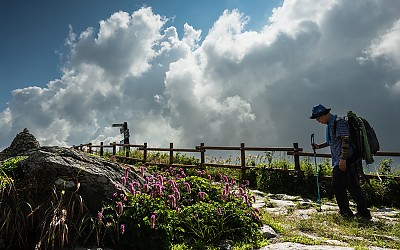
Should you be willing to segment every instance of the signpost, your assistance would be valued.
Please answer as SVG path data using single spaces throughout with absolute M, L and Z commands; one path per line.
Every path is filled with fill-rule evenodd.
M 123 143 L 126 144 L 130 144 L 129 141 L 130 134 L 129 131 L 128 127 L 127 122 L 122 123 L 124 124 L 112 124 L 112 127 L 120 127 L 120 134 L 123 134 L 124 135 L 124 139 Z

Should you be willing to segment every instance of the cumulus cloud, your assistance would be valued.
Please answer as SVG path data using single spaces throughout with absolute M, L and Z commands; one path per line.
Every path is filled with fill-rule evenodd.
M 324 140 L 324 128 L 308 118 L 312 106 L 319 103 L 332 107 L 334 112 L 343 115 L 349 109 L 371 120 L 381 140 L 382 149 L 398 151 L 399 103 L 400 62 L 399 21 L 400 2 L 396 0 L 380 1 L 369 0 L 361 1 L 329 0 L 320 1 L 302 0 L 287 0 L 272 13 L 268 23 L 259 31 L 247 31 L 246 26 L 251 17 L 245 16 L 238 10 L 225 10 L 206 35 L 188 24 L 184 24 L 182 35 L 174 26 L 166 27 L 167 19 L 146 6 L 130 14 L 121 11 L 100 22 L 98 29 L 90 27 L 80 34 L 74 34 L 72 28 L 66 42 L 70 49 L 69 60 L 63 68 L 64 76 L 48 83 L 46 87 L 32 87 L 14 90 L 12 99 L 5 110 L 0 113 L 1 147 L 6 147 L 15 135 L 26 126 L 43 144 L 70 145 L 88 142 L 110 142 L 122 139 L 112 124 L 127 121 L 131 132 L 131 141 L 135 143 L 147 142 L 155 146 L 168 146 L 169 141 L 183 147 L 193 147 L 203 142 L 209 145 L 237 146 L 242 142 L 254 146 L 291 146 L 294 141 L 309 151 L 309 134 L 316 133 L 316 140 Z M 386 117 L 393 117 L 388 123 Z
M 364 62 L 364 60 L 377 60 L 381 58 L 387 62 L 387 66 L 396 70 L 400 67 L 400 19 L 398 19 L 389 30 L 388 30 L 380 37 L 373 41 L 370 47 L 365 51 L 366 57 L 360 57 L 360 62 Z

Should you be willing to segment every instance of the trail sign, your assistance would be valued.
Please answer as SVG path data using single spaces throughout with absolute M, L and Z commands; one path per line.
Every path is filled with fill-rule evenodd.
M 112 127 L 120 127 L 120 134 L 124 134 L 124 144 L 129 144 L 129 138 L 130 136 L 128 127 L 127 122 L 122 123 L 124 124 L 112 124 Z
M 130 137 L 129 130 L 130 129 L 126 129 L 123 133 L 124 133 L 124 138 L 129 138 Z
M 112 127 L 122 127 L 125 125 L 123 124 L 112 124 Z

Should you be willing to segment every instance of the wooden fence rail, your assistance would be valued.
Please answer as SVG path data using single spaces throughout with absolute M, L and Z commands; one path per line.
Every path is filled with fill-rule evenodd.
M 94 145 L 91 143 L 76 145 L 72 147 L 80 150 L 87 148 L 88 153 L 92 153 L 94 148 L 100 148 L 100 156 L 104 156 L 104 148 L 112 148 L 112 155 L 116 156 L 117 150 L 117 146 L 125 148 L 125 157 L 118 156 L 116 157 L 140 161 L 141 161 L 145 164 L 149 164 L 147 157 L 149 151 L 154 151 L 169 152 L 169 164 L 161 163 L 150 163 L 154 165 L 166 165 L 177 166 L 174 162 L 174 152 L 185 152 L 200 153 L 200 163 L 196 165 L 178 165 L 182 167 L 198 167 L 203 168 L 207 165 L 208 166 L 242 169 L 242 178 L 244 178 L 246 174 L 246 170 L 255 166 L 246 166 L 246 151 L 270 151 L 291 152 L 294 157 L 295 170 L 300 170 L 300 165 L 299 152 L 303 151 L 303 149 L 298 147 L 298 143 L 293 143 L 293 147 L 246 147 L 244 142 L 239 145 L 241 146 L 207 146 L 202 143 L 193 149 L 185 148 L 174 148 L 171 142 L 169 148 L 156 148 L 148 147 L 146 143 L 138 145 L 126 144 L 110 143 L 110 145 L 105 145 L 102 141 L 99 145 Z M 208 150 L 217 150 L 221 151 L 225 150 L 234 151 L 240 151 L 240 165 L 212 163 L 205 163 L 205 152 Z M 143 151 L 143 159 L 134 159 L 129 156 L 131 148 L 136 148 Z
M 94 148 L 100 148 L 100 156 L 104 156 L 104 148 L 111 148 L 113 156 L 120 158 L 140 161 L 147 165 L 155 165 L 176 166 L 188 168 L 204 168 L 205 166 L 209 166 L 241 169 L 242 178 L 244 179 L 246 175 L 246 170 L 255 167 L 253 166 L 247 166 L 246 161 L 246 151 L 282 152 L 286 152 L 287 155 L 293 156 L 294 164 L 294 171 L 300 171 L 300 157 L 306 157 L 331 158 L 331 154 L 321 153 L 317 153 L 303 152 L 303 148 L 299 148 L 298 143 L 293 143 L 293 147 L 246 147 L 244 142 L 239 145 L 241 146 L 207 146 L 203 143 L 193 149 L 189 148 L 174 148 L 171 142 L 169 148 L 148 147 L 147 143 L 141 144 L 121 144 L 114 142 L 109 145 L 105 145 L 102 141 L 99 145 L 92 145 L 92 143 L 74 145 L 73 148 L 80 150 L 84 150 L 87 148 L 88 153 L 92 153 Z M 233 151 L 240 151 L 240 165 L 213 163 L 205 163 L 205 152 L 208 150 L 213 150 L 222 151 L 226 150 Z M 200 163 L 193 165 L 183 165 L 174 163 L 174 152 L 183 152 L 200 153 Z M 169 152 L 169 163 L 150 163 L 147 158 L 149 151 L 164 152 Z M 130 157 L 130 148 L 136 148 L 139 150 L 143 151 L 143 158 L 139 159 Z M 387 156 L 400 157 L 400 152 L 393 152 L 381 151 L 374 154 L 377 156 Z M 117 147 L 123 147 L 126 156 L 116 156 L 117 152 Z

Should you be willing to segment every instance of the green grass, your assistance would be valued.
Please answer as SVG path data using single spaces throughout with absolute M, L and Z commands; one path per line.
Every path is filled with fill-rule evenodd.
M 358 249 L 365 249 L 372 246 L 384 248 L 396 249 L 400 249 L 400 222 L 391 223 L 381 220 L 366 221 L 362 219 L 353 219 L 349 220 L 343 218 L 336 213 L 329 212 L 313 213 L 309 218 L 303 219 L 294 218 L 290 213 L 282 215 L 275 215 L 267 214 L 263 219 L 280 233 L 278 242 L 286 242 L 286 241 L 299 243 L 307 245 L 328 245 L 327 240 L 337 240 L 344 243 L 348 246 Z

